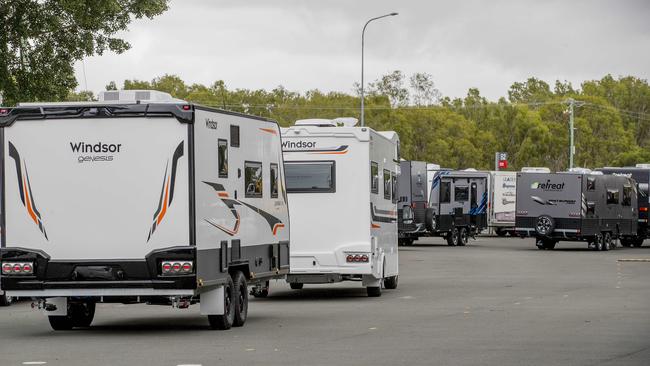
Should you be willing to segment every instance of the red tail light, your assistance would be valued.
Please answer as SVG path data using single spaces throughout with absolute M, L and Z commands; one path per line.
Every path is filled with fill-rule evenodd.
M 648 207 L 640 207 L 639 210 L 641 212 L 648 212 Z
M 356 254 L 348 254 L 346 257 L 346 262 L 349 263 L 356 263 L 360 262 L 363 263 L 367 263 L 369 260 L 369 255 L 365 253 L 358 253 L 360 254 L 354 253 Z

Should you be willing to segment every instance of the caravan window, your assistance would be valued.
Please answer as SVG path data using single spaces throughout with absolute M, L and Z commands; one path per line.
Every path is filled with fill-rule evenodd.
M 384 198 L 388 200 L 392 199 L 391 198 L 392 189 L 391 182 L 391 174 L 389 170 L 384 169 L 383 173 L 384 189 Z
M 271 197 L 274 198 L 278 198 L 278 165 L 274 163 L 270 163 L 270 187 Z
M 594 191 L 596 186 L 596 178 L 592 176 L 588 176 L 587 179 L 587 190 L 590 191 Z
M 619 190 L 617 189 L 607 189 L 607 204 L 618 204 L 619 202 Z
M 440 203 L 450 203 L 450 194 L 451 182 L 441 182 L 440 185 Z
M 397 203 L 398 187 L 397 178 L 395 174 L 396 173 L 391 173 L 392 191 L 392 203 Z
M 263 184 L 262 171 L 262 163 L 258 162 L 248 162 L 248 160 L 245 164 L 245 197 L 258 198 L 262 197 Z
M 378 164 L 375 162 L 371 162 L 370 178 L 371 180 L 371 193 L 378 194 L 379 179 Z
M 292 193 L 331 193 L 335 192 L 335 161 L 305 161 L 303 162 L 285 162 L 285 176 L 287 188 L 287 192 Z
M 454 200 L 457 201 L 468 201 L 469 197 L 469 187 L 465 186 L 455 186 L 454 189 Z
M 234 147 L 239 147 L 240 145 L 240 130 L 239 126 L 235 125 L 230 125 L 230 136 L 231 146 Z
M 475 208 L 478 206 L 477 201 L 478 192 L 477 191 L 477 185 L 476 183 L 472 183 L 471 186 L 471 195 L 470 199 L 471 203 L 471 208 Z
M 623 189 L 623 194 L 622 205 L 627 206 L 631 206 L 632 200 L 632 186 L 624 186 Z
M 218 139 L 218 176 L 221 178 L 228 178 L 228 144 L 227 140 Z

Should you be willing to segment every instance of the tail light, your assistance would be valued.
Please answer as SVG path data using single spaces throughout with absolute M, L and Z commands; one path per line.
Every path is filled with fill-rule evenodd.
M 369 260 L 369 255 L 366 253 L 351 253 L 346 256 L 346 262 L 351 263 L 367 263 Z
M 648 212 L 648 207 L 640 207 L 639 210 L 641 212 Z
M 162 275 L 169 275 L 188 274 L 193 273 L 194 268 L 193 267 L 193 261 L 177 260 L 167 260 L 162 262 L 161 263 L 161 271 Z
M 30 275 L 34 273 L 33 262 L 2 262 L 2 275 Z

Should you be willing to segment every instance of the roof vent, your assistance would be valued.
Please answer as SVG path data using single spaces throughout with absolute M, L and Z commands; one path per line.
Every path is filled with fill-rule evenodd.
M 99 102 L 139 102 L 143 101 L 150 102 L 185 102 L 183 101 L 172 97 L 169 93 L 152 90 L 122 90 L 116 91 L 103 91 L 99 93 L 98 98 Z

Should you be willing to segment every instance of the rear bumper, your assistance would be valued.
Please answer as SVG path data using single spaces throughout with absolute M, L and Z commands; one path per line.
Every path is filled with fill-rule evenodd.
M 131 294 L 143 296 L 155 291 L 168 290 L 172 291 L 185 290 L 192 292 L 196 289 L 196 275 L 192 274 L 172 276 L 161 276 L 160 271 L 160 264 L 162 260 L 168 259 L 191 260 L 196 264 L 196 257 L 194 247 L 183 246 L 166 248 L 150 252 L 141 260 L 88 260 L 58 261 L 52 260 L 45 252 L 31 249 L 19 248 L 0 248 L 0 260 L 5 261 L 33 261 L 35 273 L 30 276 L 1 276 L 0 288 L 16 296 L 39 296 L 31 293 L 47 293 L 47 296 L 57 296 L 50 293 L 65 293 L 69 296 L 82 296 L 81 293 L 95 292 L 100 294 L 91 296 L 106 296 Z

